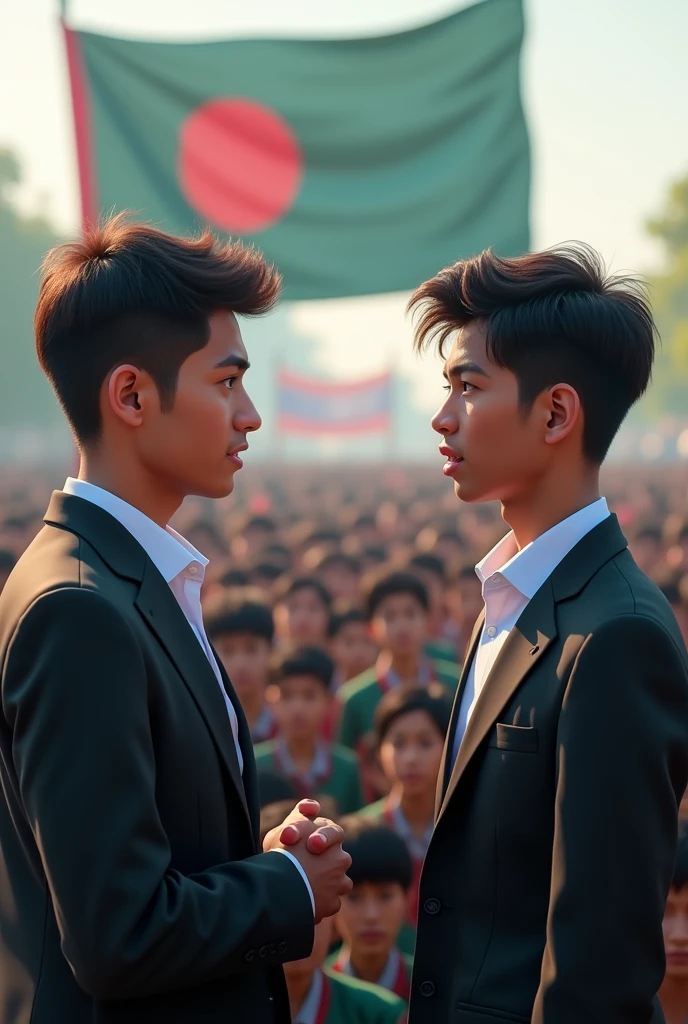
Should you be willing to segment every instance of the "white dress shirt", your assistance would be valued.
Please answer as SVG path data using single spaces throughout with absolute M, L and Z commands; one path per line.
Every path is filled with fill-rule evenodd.
M 89 482 L 68 477 L 63 488 L 64 492 L 91 502 L 110 514 L 128 531 L 141 546 L 168 584 L 214 672 L 226 707 L 240 769 L 243 774 L 244 761 L 239 741 L 237 714 L 225 689 L 221 673 L 206 634 L 203 621 L 200 595 L 208 559 L 198 551 L 184 538 L 169 526 L 162 528 L 137 508 L 110 492 Z M 315 905 L 311 886 L 301 865 L 290 852 L 282 850 L 274 850 L 287 856 L 297 868 L 307 887 L 314 913 Z
M 512 531 L 507 535 L 476 565 L 476 573 L 481 583 L 485 609 L 485 620 L 461 699 L 452 753 L 452 762 L 456 757 L 472 712 L 506 638 L 533 597 L 564 558 L 581 539 L 610 515 L 606 499 L 601 498 L 556 525 L 519 551 Z

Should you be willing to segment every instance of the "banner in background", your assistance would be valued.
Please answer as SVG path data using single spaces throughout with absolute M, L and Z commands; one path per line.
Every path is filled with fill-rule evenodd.
M 392 374 L 386 374 L 355 382 L 343 383 L 311 380 L 284 369 L 278 373 L 277 429 L 283 434 L 302 434 L 340 436 L 391 431 L 392 422 Z
M 188 233 L 203 225 L 257 244 L 284 275 L 286 299 L 309 299 L 411 290 L 446 264 L 491 246 L 501 255 L 515 255 L 528 249 L 529 144 L 520 96 L 519 68 L 523 29 L 522 0 L 484 0 L 431 24 L 387 36 L 353 39 L 259 39 L 177 44 L 139 41 L 65 29 L 74 111 L 84 221 L 93 221 L 102 213 L 127 208 L 171 232 Z

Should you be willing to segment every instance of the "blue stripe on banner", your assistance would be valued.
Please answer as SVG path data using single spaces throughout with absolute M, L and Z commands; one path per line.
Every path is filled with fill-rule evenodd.
M 345 425 L 359 420 L 391 413 L 391 383 L 388 379 L 376 383 L 374 387 L 366 388 L 339 395 L 335 394 L 319 394 L 310 390 L 302 390 L 288 383 L 281 382 L 278 395 L 278 406 L 280 414 L 322 424 Z

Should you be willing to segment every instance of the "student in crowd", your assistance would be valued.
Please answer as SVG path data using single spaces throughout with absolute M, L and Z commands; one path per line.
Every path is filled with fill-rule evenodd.
M 277 772 L 287 778 L 295 787 L 299 797 L 327 794 L 335 799 L 340 815 L 358 810 L 363 804 L 359 775 L 358 758 L 352 751 L 324 740 L 322 734 L 330 704 L 330 690 L 334 669 L 333 662 L 325 652 L 317 648 L 296 648 L 280 655 L 273 666 L 272 679 L 267 695 L 278 725 L 278 735 L 276 739 L 257 745 L 254 750 L 257 769 Z
M 482 585 L 476 574 L 474 566 L 463 566 L 457 574 L 454 585 L 454 591 L 456 598 L 456 606 L 454 618 L 458 625 L 459 633 L 459 649 L 462 653 L 461 661 L 469 643 L 474 626 L 483 609 Z
M 358 608 L 351 608 L 346 611 L 331 615 L 329 626 L 329 652 L 335 664 L 335 674 L 334 685 L 335 693 L 346 682 L 368 670 L 374 665 L 378 651 L 375 643 L 371 636 L 364 612 Z
M 429 602 L 428 629 L 429 634 L 424 651 L 432 658 L 455 662 L 459 653 L 457 647 L 458 627 L 448 619 L 446 601 L 448 581 L 448 575 L 445 562 L 435 553 L 423 552 L 410 557 L 407 566 L 407 571 L 417 575 L 426 588 Z
M 666 960 L 666 974 L 659 992 L 659 998 L 667 1024 L 688 1024 L 688 834 L 684 833 L 679 846 L 675 870 L 665 912 L 663 926 Z
M 438 681 L 452 696 L 458 683 L 459 669 L 455 663 L 431 659 L 423 652 L 428 636 L 429 599 L 425 586 L 413 573 L 395 572 L 378 578 L 368 590 L 366 598 L 366 615 L 373 637 L 381 650 L 374 667 L 343 686 L 337 695 L 343 707 L 339 733 L 340 742 L 358 751 L 363 763 L 367 789 L 374 783 L 370 768 L 372 752 L 371 737 L 376 707 L 384 694 L 395 689 L 409 690 Z
M 382 988 L 323 968 L 333 936 L 333 918 L 326 918 L 316 925 L 313 949 L 308 958 L 287 963 L 284 967 L 293 1024 L 403 1024 L 406 1016 L 404 1002 L 392 993 Z
M 350 604 L 358 600 L 361 567 L 357 559 L 343 551 L 326 551 L 319 554 L 313 566 L 313 571 L 331 596 L 334 602 L 340 604 Z
M 331 609 L 331 596 L 324 586 L 314 577 L 305 576 L 290 580 L 282 581 L 282 586 L 278 588 L 274 610 L 277 637 L 280 643 L 305 646 L 326 647 L 329 621 Z
M 274 714 L 265 697 L 268 682 L 274 631 L 273 618 L 269 607 L 253 601 L 236 600 L 224 594 L 217 594 L 204 606 L 204 620 L 207 634 L 217 653 L 236 691 L 247 719 L 254 744 L 273 738 L 277 730 Z
M 407 917 L 408 895 L 411 886 L 413 869 L 412 860 L 404 840 L 388 826 L 356 816 L 341 820 L 346 835 L 342 846 L 353 860 L 348 872 L 354 888 L 342 901 L 342 906 L 337 918 L 337 929 L 344 943 L 330 961 L 333 970 L 386 988 L 408 1002 L 413 958 L 398 948 L 397 939 Z
M 451 702 L 444 690 L 435 683 L 431 688 L 406 691 L 397 689 L 388 693 L 379 704 L 375 716 L 375 738 L 378 757 L 389 788 L 388 796 L 364 809 L 361 816 L 386 824 L 405 842 L 413 863 L 413 876 L 408 905 L 408 921 L 415 928 L 418 910 L 418 889 L 423 863 L 434 825 L 435 794 L 444 745 L 451 715 Z M 409 948 L 406 937 L 403 948 Z

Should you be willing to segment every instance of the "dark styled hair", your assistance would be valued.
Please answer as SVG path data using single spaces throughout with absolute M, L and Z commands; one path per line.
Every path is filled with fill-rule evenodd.
M 406 891 L 410 890 L 413 874 L 413 866 L 410 854 L 404 840 L 389 827 L 374 820 L 358 815 L 349 815 L 342 819 L 341 824 L 344 831 L 343 848 L 351 856 L 352 862 L 347 872 L 354 885 L 369 883 L 397 883 Z
M 306 576 L 293 579 L 284 579 L 279 589 L 278 600 L 285 601 L 290 597 L 302 590 L 313 590 L 318 596 L 321 602 L 328 612 L 331 608 L 332 600 L 330 593 L 317 578 L 309 576 Z
M 317 558 L 313 565 L 313 569 L 318 571 L 335 566 L 343 567 L 354 575 L 360 573 L 360 564 L 356 558 L 342 551 L 323 551 Z
M 426 587 L 417 576 L 409 572 L 393 572 L 376 578 L 368 587 L 365 598 L 365 610 L 368 621 L 374 617 L 379 606 L 385 599 L 393 595 L 408 594 L 415 599 L 424 611 L 429 611 L 429 600 Z
M 408 569 L 411 573 L 415 570 L 424 571 L 435 576 L 443 582 L 447 582 L 447 572 L 445 563 L 440 557 L 428 552 L 426 553 L 419 553 L 411 557 L 408 562 Z
M 256 602 L 236 600 L 221 595 L 208 601 L 204 608 L 204 623 L 208 637 L 212 640 L 222 636 L 234 635 L 240 633 L 249 634 L 263 639 L 272 644 L 274 633 L 274 627 L 272 613 L 269 607 Z
M 671 886 L 674 890 L 681 890 L 684 886 L 688 885 L 688 832 L 684 831 L 681 835 L 679 841 L 675 866 Z
M 309 676 L 314 678 L 329 690 L 331 685 L 335 667 L 331 658 L 321 649 L 313 647 L 299 647 L 279 654 L 275 658 L 272 665 L 271 677 L 273 682 L 278 684 L 292 677 L 299 676 Z
M 626 413 L 648 387 L 655 350 L 656 331 L 646 292 L 632 276 L 609 275 L 598 252 L 583 243 L 571 243 L 551 249 L 510 259 L 499 258 L 489 249 L 472 258 L 450 265 L 416 289 L 409 302 L 409 310 L 420 310 L 415 333 L 415 346 L 420 351 L 435 337 L 441 356 L 451 334 L 475 320 L 485 324 L 488 357 L 496 364 L 513 372 L 518 380 L 521 407 L 526 413 L 542 390 L 564 381 L 577 390 L 584 415 L 583 453 L 591 463 L 601 464 Z
M 268 312 L 279 296 L 280 277 L 258 251 L 237 242 L 221 243 L 208 230 L 196 239 L 175 237 L 146 224 L 129 222 L 126 214 L 121 214 L 86 230 L 79 240 L 57 246 L 45 258 L 34 324 L 39 362 L 55 391 L 79 444 L 96 442 L 102 427 L 99 406 L 100 387 L 110 371 L 128 361 L 150 374 L 157 387 L 163 412 L 173 408 L 180 366 L 191 354 L 205 346 L 209 339 L 209 316 L 222 309 L 248 316 Z
M 445 690 L 436 682 L 425 688 L 415 688 L 411 690 L 394 689 L 387 692 L 380 701 L 374 714 L 374 733 L 378 748 L 393 724 L 404 715 L 418 711 L 424 712 L 432 720 L 443 740 L 448 732 L 451 716 L 452 704 Z
M 349 624 L 355 623 L 366 624 L 366 618 L 362 610 L 354 607 L 331 615 L 328 628 L 328 638 L 334 638 L 343 629 Z

